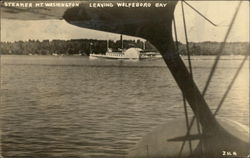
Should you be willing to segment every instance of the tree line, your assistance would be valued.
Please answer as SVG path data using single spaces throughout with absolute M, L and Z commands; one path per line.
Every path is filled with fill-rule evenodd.
M 109 42 L 108 47 L 115 51 L 121 49 L 122 44 L 120 40 L 116 41 L 110 40 L 108 42 L 105 40 L 80 39 L 79 39 L 73 39 L 69 40 L 51 40 L 53 41 L 45 40 L 41 41 L 37 40 L 20 41 L 10 42 L 1 42 L 1 54 L 5 54 L 26 55 L 30 54 L 47 55 L 57 54 L 72 55 L 76 54 L 83 55 L 88 55 L 91 53 L 104 54 L 107 50 L 107 42 L 108 44 Z M 143 45 L 145 45 L 147 50 L 148 49 L 154 49 L 154 48 L 149 42 L 143 43 L 143 41 L 139 40 L 123 40 L 123 49 L 127 49 L 131 47 L 143 48 Z
M 116 41 L 110 40 L 108 42 L 105 40 L 81 39 L 72 39 L 70 40 L 45 40 L 41 41 L 37 40 L 19 41 L 11 42 L 1 42 L 1 54 L 26 55 L 34 54 L 43 55 L 51 55 L 55 54 L 62 55 L 60 54 L 67 55 L 72 55 L 76 54 L 81 55 L 89 55 L 90 53 L 103 54 L 107 51 L 107 42 L 109 47 L 114 51 L 121 49 L 122 45 L 125 50 L 131 47 L 141 48 L 147 51 L 157 51 L 154 46 L 147 41 L 146 42 L 139 40 L 123 40 L 123 44 L 122 44 L 120 40 Z M 218 54 L 218 51 L 222 43 L 218 42 L 201 42 L 197 43 L 191 42 L 189 44 L 189 48 L 191 55 L 214 55 Z M 249 42 L 232 42 L 230 43 L 225 43 L 223 54 L 226 55 L 243 55 L 249 53 Z M 178 52 L 182 55 L 186 55 L 187 53 L 186 45 L 179 42 L 178 44 L 179 48 Z
M 193 55 L 217 55 L 219 52 L 223 44 L 222 42 L 214 42 L 209 41 L 205 42 L 195 42 L 197 43 L 191 42 L 189 44 L 190 54 Z M 249 55 L 249 43 L 247 42 L 226 42 L 223 48 L 222 55 Z M 187 50 L 186 45 L 179 43 L 179 53 L 183 55 L 187 55 Z

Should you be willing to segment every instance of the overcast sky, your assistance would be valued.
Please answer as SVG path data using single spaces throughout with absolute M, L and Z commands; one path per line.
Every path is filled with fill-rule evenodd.
M 11 20 L 2 19 L 1 24 L 1 41 L 9 41 L 26 40 L 33 39 L 37 40 L 50 39 L 77 39 L 81 38 L 102 39 L 111 39 L 118 40 L 120 35 L 86 29 L 77 27 L 69 24 L 63 20 L 39 20 L 33 21 Z M 237 1 L 230 2 L 226 1 L 188 1 L 192 5 L 205 15 L 211 20 L 215 23 L 219 25 L 219 27 L 215 27 L 210 24 L 203 19 L 187 6 L 185 5 L 187 24 L 189 39 L 191 41 L 197 42 L 202 41 L 223 41 L 226 32 L 235 10 L 239 2 Z M 230 36 L 228 41 L 249 41 L 249 2 L 245 0 L 242 4 L 241 8 Z M 178 37 L 181 42 L 184 42 L 184 37 L 182 20 L 181 7 L 179 2 L 175 11 L 176 19 L 177 23 Z M 127 36 L 123 38 L 132 38 Z

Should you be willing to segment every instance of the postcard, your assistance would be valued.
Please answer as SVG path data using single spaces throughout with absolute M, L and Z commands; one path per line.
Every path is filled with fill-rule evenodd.
M 3 0 L 1 4 L 1 45 L 0 68 L 1 72 L 0 125 L 0 157 L 5 158 L 185 158 L 244 158 L 249 157 L 249 35 L 249 1 L 194 1 L 184 0 L 148 1 L 116 0 L 98 1 L 94 0 L 76 1 L 33 1 L 27 0 L 19 1 Z

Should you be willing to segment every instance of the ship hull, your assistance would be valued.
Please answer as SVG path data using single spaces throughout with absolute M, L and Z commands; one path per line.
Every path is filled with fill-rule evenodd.
M 138 60 L 141 58 L 133 58 L 127 57 L 123 56 L 125 57 L 121 56 L 111 56 L 100 54 L 90 54 L 89 58 L 92 59 L 97 59 L 99 58 L 103 59 L 101 58 L 106 59 L 121 59 L 128 60 L 133 59 L 134 60 Z

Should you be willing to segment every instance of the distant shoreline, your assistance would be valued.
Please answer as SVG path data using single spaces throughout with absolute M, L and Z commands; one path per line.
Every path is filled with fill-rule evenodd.
M 59 57 L 57 58 L 64 57 L 90 57 L 87 55 L 56 55 L 58 56 L 52 55 L 48 55 L 34 54 L 30 55 L 24 54 L 0 54 L 0 56 L 21 56 L 40 57 L 44 56 L 44 57 L 48 56 L 46 57 Z M 215 55 L 191 55 L 191 60 L 215 60 L 213 59 L 217 56 Z M 243 58 L 245 55 L 232 55 L 222 54 L 221 57 L 223 57 L 219 60 L 234 60 L 243 59 Z M 181 58 L 184 60 L 188 60 L 188 56 L 186 55 L 181 55 Z M 207 58 L 203 58 L 204 57 L 209 57 Z M 202 57 L 202 58 L 198 58 L 198 57 Z M 249 55 L 249 54 L 247 55 L 248 57 Z
M 2 54 L 25 55 L 46 55 L 63 56 L 61 55 L 69 56 L 73 55 L 78 56 L 87 56 L 92 53 L 99 54 L 105 54 L 107 50 L 107 40 L 80 39 L 73 39 L 69 40 L 45 40 L 41 41 L 37 40 L 22 41 L 10 42 L 0 42 L 1 46 L 1 50 Z M 222 42 L 214 42 L 208 41 L 206 42 L 190 42 L 189 45 L 190 55 L 206 56 L 211 55 L 216 55 L 220 52 L 217 51 L 220 50 Z M 244 55 L 249 54 L 249 42 L 226 42 L 222 54 L 223 55 Z M 151 44 L 147 40 L 146 42 L 138 40 L 123 40 L 123 48 L 126 49 L 133 47 L 140 48 L 147 51 L 152 52 L 157 52 L 157 49 Z M 119 40 L 117 41 L 109 40 L 109 44 L 108 47 L 114 51 L 118 51 L 121 47 L 121 41 Z M 178 53 L 181 55 L 187 55 L 186 45 L 180 42 L 178 43 L 179 49 Z

